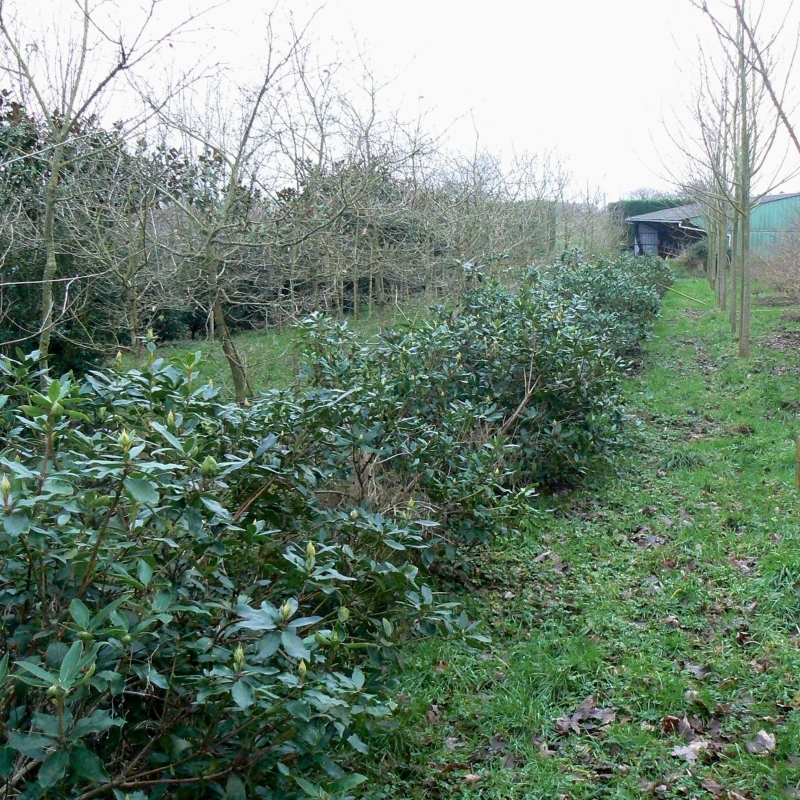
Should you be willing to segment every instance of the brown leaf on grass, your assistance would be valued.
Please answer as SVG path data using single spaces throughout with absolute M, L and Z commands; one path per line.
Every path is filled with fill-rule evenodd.
M 637 546 L 643 549 L 647 549 L 664 545 L 666 541 L 665 537 L 657 534 L 653 534 L 639 539 L 637 541 Z
M 579 734 L 583 731 L 591 731 L 609 725 L 615 720 L 616 712 L 610 708 L 598 708 L 594 697 L 589 695 L 572 715 L 565 715 L 559 718 L 555 722 L 557 733 L 566 734 L 571 730 Z
M 677 716 L 668 715 L 662 718 L 661 724 L 663 732 L 667 733 L 671 733 L 677 731 L 680 720 Z
M 615 720 L 616 714 L 614 710 L 610 708 L 604 708 L 602 709 L 595 709 L 592 713 L 591 717 L 599 722 L 600 726 L 610 725 Z
M 726 793 L 725 787 L 713 778 L 706 778 L 701 782 L 701 786 L 709 792 L 714 797 L 724 797 Z
M 468 785 L 473 785 L 484 780 L 483 776 L 473 773 L 469 773 L 464 776 L 464 782 Z
M 502 754 L 507 748 L 507 741 L 495 734 L 491 739 L 488 745 L 484 748 L 480 748 L 472 753 L 469 758 L 471 764 L 479 763 L 487 760 L 498 754 Z
M 774 751 L 776 747 L 776 740 L 774 735 L 760 729 L 753 741 L 746 743 L 745 747 L 749 753 L 757 755 L 763 755 L 768 754 Z
M 515 769 L 518 764 L 517 760 L 513 753 L 510 753 L 502 759 L 501 764 L 502 768 L 509 770 Z
M 558 751 L 552 750 L 548 747 L 546 742 L 542 741 L 538 743 L 538 750 L 540 757 L 545 758 L 550 758 L 556 755 Z
M 444 743 L 445 749 L 451 752 L 458 748 L 467 746 L 463 739 L 456 737 L 448 737 L 444 739 Z
M 711 671 L 709 667 L 701 665 L 692 664 L 686 660 L 684 663 L 684 670 L 700 680 L 704 679 Z
M 739 569 L 747 575 L 751 574 L 753 566 L 754 566 L 757 560 L 755 557 L 748 557 L 740 559 L 736 559 L 735 557 L 729 557 L 729 563 Z
M 439 708 L 437 704 L 432 704 L 426 712 L 426 718 L 429 723 L 434 724 L 438 722 L 439 718 Z
M 710 744 L 706 741 L 701 739 L 697 739 L 684 746 L 675 746 L 671 752 L 672 756 L 683 758 L 690 763 L 695 763 L 697 760 L 701 751 L 707 749 Z

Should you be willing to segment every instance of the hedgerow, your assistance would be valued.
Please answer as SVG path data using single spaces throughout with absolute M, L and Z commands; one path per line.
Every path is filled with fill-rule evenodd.
M 617 375 L 634 333 L 642 337 L 658 308 L 640 301 L 656 269 L 642 260 L 618 267 L 627 277 L 617 281 L 610 265 L 544 277 L 533 273 L 515 292 L 496 285 L 475 287 L 455 309 L 436 308 L 424 321 L 360 345 L 345 326 L 314 315 L 302 325 L 306 364 L 302 386 L 269 392 L 244 409 L 224 402 L 213 385 L 197 383 L 197 356 L 170 365 L 152 355 L 144 368 L 121 374 L 94 372 L 78 383 L 66 375 L 40 391 L 34 358 L 0 362 L 6 388 L 0 401 L 0 609 L 0 700 L 5 743 L 0 750 L 0 772 L 9 798 L 245 798 L 347 797 L 363 778 L 349 770 L 375 730 L 392 725 L 391 666 L 404 639 L 440 631 L 480 642 L 480 629 L 434 588 L 427 569 L 435 560 L 457 562 L 476 544 L 532 519 L 535 487 L 579 479 L 596 459 L 609 459 L 620 442 L 623 410 Z M 640 292 L 634 303 L 619 294 Z

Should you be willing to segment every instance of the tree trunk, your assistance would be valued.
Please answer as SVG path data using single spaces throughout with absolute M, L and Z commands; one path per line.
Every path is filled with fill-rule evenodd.
M 750 196 L 751 169 L 750 136 L 751 135 L 748 103 L 747 66 L 745 57 L 743 33 L 740 25 L 739 80 L 741 127 L 739 146 L 741 195 L 740 247 L 741 277 L 741 300 L 739 334 L 739 357 L 746 358 L 750 353 L 750 266 L 749 262 L 751 201 Z
M 55 228 L 55 216 L 58 192 L 63 156 L 63 142 L 58 141 L 54 149 L 50 166 L 50 175 L 46 185 L 44 198 L 45 208 L 43 232 L 46 260 L 42 280 L 42 302 L 40 328 L 38 345 L 40 366 L 43 372 L 42 381 L 46 381 L 45 374 L 48 368 L 53 321 L 54 297 L 54 283 L 58 267 L 56 255 Z
M 727 251 L 727 217 L 723 204 L 721 204 L 718 223 L 717 259 L 718 263 L 718 280 L 720 289 L 719 302 L 719 306 L 722 311 L 726 310 L 727 304 L 727 295 L 728 277 L 729 269 Z
M 750 201 L 748 196 L 745 200 L 745 212 L 742 216 L 741 229 L 741 298 L 739 336 L 739 357 L 746 358 L 750 356 Z
M 736 334 L 738 327 L 738 283 L 740 240 L 740 216 L 738 206 L 734 208 L 732 232 L 731 261 L 731 291 L 730 316 L 731 332 Z
M 205 257 L 207 278 L 211 294 L 211 317 L 213 324 L 213 330 L 219 335 L 223 349 L 231 374 L 236 402 L 240 405 L 247 405 L 248 385 L 248 380 L 243 362 L 235 346 L 225 317 L 218 285 L 218 275 L 219 261 L 212 245 L 208 245 Z

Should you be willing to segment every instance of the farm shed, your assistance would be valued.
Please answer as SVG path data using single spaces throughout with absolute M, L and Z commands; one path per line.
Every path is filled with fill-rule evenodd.
M 634 251 L 636 255 L 657 254 L 663 257 L 679 255 L 692 243 L 701 239 L 706 234 L 701 213 L 701 207 L 697 204 L 688 204 L 626 218 L 626 222 L 634 226 Z
M 639 254 L 658 254 L 665 257 L 680 254 L 690 244 L 703 238 L 706 234 L 702 208 L 699 204 L 688 204 L 646 214 L 629 217 L 625 221 L 634 227 L 634 253 Z M 751 249 L 754 254 L 766 255 L 771 247 L 782 244 L 791 234 L 797 232 L 800 221 L 800 193 L 770 195 L 763 197 L 753 209 L 751 219 Z M 729 237 L 733 231 L 729 227 Z

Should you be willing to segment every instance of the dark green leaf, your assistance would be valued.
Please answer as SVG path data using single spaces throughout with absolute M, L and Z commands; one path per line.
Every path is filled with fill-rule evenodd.
M 112 718 L 108 711 L 97 709 L 88 717 L 81 718 L 75 723 L 74 730 L 74 734 L 77 738 L 81 738 L 90 734 L 100 733 L 114 726 L 121 726 L 124 720 Z
M 225 795 L 225 800 L 247 800 L 247 793 L 244 783 L 238 775 L 232 774 L 231 773 L 226 784 Z
M 339 793 L 344 793 L 354 788 L 367 780 L 366 776 L 356 773 L 351 773 L 335 781 L 332 788 Z
M 76 775 L 85 779 L 94 784 L 102 784 L 108 782 L 109 777 L 101 759 L 94 753 L 82 746 L 77 746 L 73 748 L 70 757 L 70 766 Z
M 154 505 L 158 503 L 159 499 L 159 494 L 149 481 L 139 478 L 127 478 L 124 482 L 124 486 L 127 493 L 136 501 L 143 504 Z
M 52 787 L 62 779 L 70 760 L 69 752 L 66 750 L 58 750 L 47 757 L 39 769 L 38 777 L 38 781 L 42 787 L 47 788 Z
M 232 686 L 231 693 L 233 700 L 241 709 L 245 709 L 254 703 L 254 694 L 252 689 L 246 681 L 240 679 Z
M 81 628 L 85 629 L 89 627 L 91 616 L 90 612 L 86 605 L 78 598 L 74 598 L 70 604 L 70 613 L 73 619 Z
M 60 666 L 59 677 L 62 682 L 67 685 L 71 684 L 77 675 L 78 667 L 83 651 L 83 646 L 81 642 L 74 642 L 71 646 Z
M 358 735 L 354 733 L 347 740 L 351 745 L 355 749 L 364 754 L 368 754 L 369 750 L 366 744 L 360 739 Z
M 10 778 L 14 771 L 14 764 L 16 757 L 16 750 L 9 745 L 0 746 L 0 778 Z
M 142 584 L 146 586 L 149 584 L 153 576 L 153 568 L 143 559 L 139 559 L 137 566 L 137 575 Z
M 53 739 L 43 735 L 37 734 L 23 734 L 13 731 L 8 731 L 8 742 L 9 746 L 31 758 L 40 760 L 45 758 L 45 748 L 51 747 L 54 743 Z
M 9 536 L 16 537 L 28 533 L 31 524 L 28 516 L 20 512 L 3 516 L 4 529 Z
M 291 658 L 302 659 L 308 661 L 310 658 L 310 652 L 306 647 L 302 639 L 298 636 L 290 631 L 283 631 L 281 635 L 281 641 L 284 649 Z

